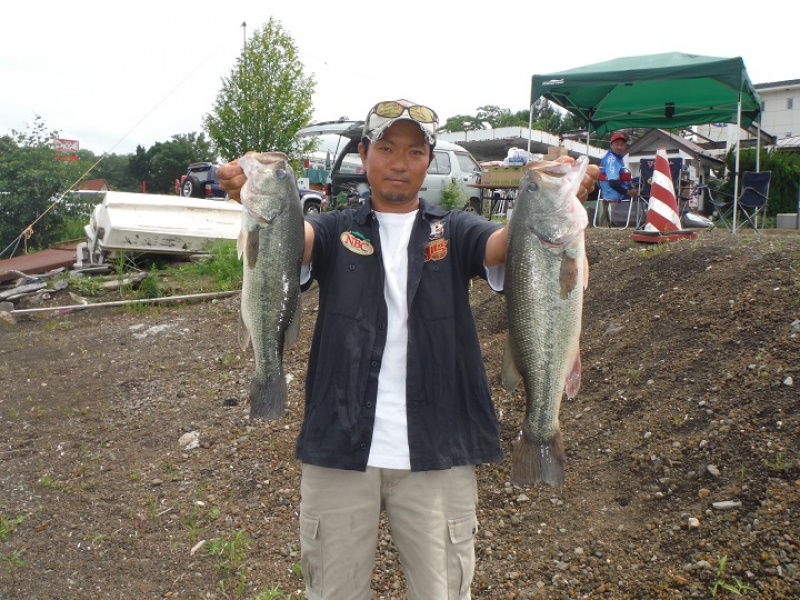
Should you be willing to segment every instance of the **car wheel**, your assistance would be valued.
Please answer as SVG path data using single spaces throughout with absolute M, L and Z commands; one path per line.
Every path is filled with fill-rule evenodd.
M 184 182 L 181 187 L 181 195 L 184 197 L 197 197 L 202 193 L 200 185 L 198 180 L 194 177 L 188 177 Z
M 315 199 L 310 199 L 304 202 L 304 214 L 308 215 L 317 214 L 321 213 L 321 204 L 319 200 Z

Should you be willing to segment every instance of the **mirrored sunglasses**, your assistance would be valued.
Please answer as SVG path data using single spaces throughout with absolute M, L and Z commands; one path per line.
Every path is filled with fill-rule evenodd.
M 403 112 L 407 112 L 410 118 L 418 122 L 427 124 L 438 122 L 438 117 L 434 111 L 426 106 L 418 105 L 406 106 L 396 101 L 385 101 L 375 105 L 372 110 L 373 114 L 383 118 L 393 119 L 401 116 Z

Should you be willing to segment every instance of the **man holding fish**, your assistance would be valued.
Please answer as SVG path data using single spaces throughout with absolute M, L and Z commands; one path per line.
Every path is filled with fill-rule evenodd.
M 511 284 L 504 268 L 510 251 L 509 229 L 470 213 L 430 205 L 417 197 L 436 145 L 438 118 L 432 109 L 404 100 L 379 102 L 367 113 L 360 152 L 372 193 L 362 206 L 323 214 L 306 221 L 301 276 L 306 286 L 312 278 L 319 282 L 320 305 L 309 358 L 304 419 L 295 451 L 302 464 L 300 521 L 301 561 L 308 599 L 368 600 L 381 510 L 385 509 L 406 578 L 410 600 L 468 599 L 474 570 L 477 490 L 474 466 L 502 459 L 497 420 L 469 302 L 469 282 L 475 277 L 485 278 L 498 291 Z M 569 202 L 578 204 L 594 188 L 598 170 L 573 169 L 571 158 L 559 163 L 546 163 L 559 179 L 577 179 L 569 190 Z M 576 287 L 582 291 L 586 272 L 584 254 L 571 251 L 559 291 L 567 297 Z M 221 186 L 238 201 L 246 178 L 235 160 L 219 169 Z M 525 364 L 507 369 L 509 385 L 520 375 L 529 389 Z M 559 239 L 543 241 L 557 258 Z M 526 356 L 518 348 L 508 353 L 511 361 Z M 533 193 L 542 186 L 533 179 L 527 185 Z M 527 445 L 553 441 L 526 439 Z M 541 469 L 522 469 L 527 477 Z

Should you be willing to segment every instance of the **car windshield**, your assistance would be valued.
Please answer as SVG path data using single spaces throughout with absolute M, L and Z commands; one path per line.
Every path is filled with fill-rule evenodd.
M 361 160 L 360 155 L 357 153 L 349 153 L 344 156 L 341 163 L 339 172 L 343 174 L 364 174 L 363 164 Z
M 451 165 L 450 158 L 447 152 L 443 151 L 434 151 L 434 156 L 427 171 L 430 174 L 448 175 L 451 171 Z
M 455 152 L 456 156 L 460 166 L 460 169 L 464 172 L 481 171 L 480 164 L 473 158 L 471 154 L 462 152 Z

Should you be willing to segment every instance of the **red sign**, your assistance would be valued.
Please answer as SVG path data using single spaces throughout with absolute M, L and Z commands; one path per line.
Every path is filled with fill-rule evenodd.
M 78 160 L 78 156 L 74 154 L 56 154 L 55 156 L 56 160 L 76 161 Z
M 57 152 L 79 152 L 79 141 L 75 140 L 72 140 L 56 138 L 54 140 L 54 147 Z

